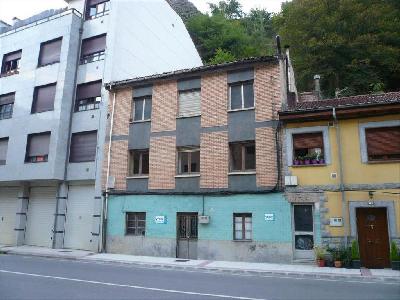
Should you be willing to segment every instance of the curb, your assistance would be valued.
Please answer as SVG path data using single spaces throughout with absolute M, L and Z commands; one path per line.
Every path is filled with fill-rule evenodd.
M 124 261 L 120 261 L 101 259 L 85 259 L 85 257 L 80 259 L 81 260 L 96 262 L 121 264 L 126 265 L 143 266 L 161 269 L 176 270 L 209 272 L 226 274 L 237 275 L 245 275 L 265 277 L 272 277 L 274 276 L 303 279 L 315 279 L 338 280 L 346 280 L 351 279 L 351 281 L 366 282 L 377 282 L 400 283 L 400 277 L 395 277 L 383 276 L 379 277 L 375 276 L 361 276 L 324 273 L 309 273 L 289 271 L 268 271 L 260 270 L 242 269 L 222 268 L 208 267 L 186 266 L 173 265 L 169 264 L 151 263 L 147 263 Z
M 87 259 L 87 257 L 94 254 L 90 254 L 82 257 L 54 255 L 35 253 L 20 253 L 12 251 L 0 250 L 0 254 L 28 256 L 40 257 L 54 259 L 62 259 L 76 261 L 83 261 L 87 262 L 115 264 L 130 265 L 136 266 L 170 270 L 195 271 L 235 275 L 241 275 L 265 277 L 272 277 L 276 276 L 281 277 L 301 279 L 313 279 L 336 280 L 349 280 L 359 282 L 396 283 L 400 283 L 400 277 L 382 276 L 371 276 L 335 274 L 327 273 L 311 273 L 288 271 L 259 270 L 226 268 L 206 267 L 177 265 L 173 264 L 151 263 L 124 261 L 101 259 Z

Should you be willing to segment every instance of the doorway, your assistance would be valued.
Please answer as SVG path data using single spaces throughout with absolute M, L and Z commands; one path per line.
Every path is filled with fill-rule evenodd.
M 198 213 L 177 213 L 177 258 L 184 259 L 197 259 L 197 251 L 198 229 Z
M 387 212 L 386 208 L 357 208 L 356 211 L 358 238 L 360 253 L 361 265 L 367 268 L 381 268 L 390 267 L 389 251 L 389 238 L 388 229 Z
M 293 229 L 294 251 L 294 258 L 297 259 L 306 259 L 306 260 L 314 258 L 313 247 L 314 249 L 314 227 L 313 208 L 313 204 L 293 204 Z

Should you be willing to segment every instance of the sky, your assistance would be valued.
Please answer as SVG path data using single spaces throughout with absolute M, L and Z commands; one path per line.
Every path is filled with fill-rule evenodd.
M 23 19 L 45 10 L 53 8 L 60 8 L 68 6 L 63 0 L 0 0 L 0 19 L 10 24 L 13 17 L 17 17 Z M 252 8 L 264 8 L 271 12 L 279 12 L 282 0 L 239 0 L 243 6 L 243 10 L 247 12 Z M 208 2 L 214 3 L 218 3 L 220 0 L 191 0 L 201 12 L 206 12 L 208 8 Z

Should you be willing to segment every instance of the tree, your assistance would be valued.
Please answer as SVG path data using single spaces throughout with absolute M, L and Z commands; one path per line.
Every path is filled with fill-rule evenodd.
M 247 15 L 242 12 L 240 3 L 236 0 L 230 0 L 228 1 L 220 1 L 218 5 L 210 4 L 211 11 L 211 15 L 200 14 L 191 18 L 186 22 L 187 28 L 200 54 L 204 61 L 209 63 L 222 62 L 253 56 L 273 55 L 273 31 L 271 14 L 264 10 L 254 9 Z
M 293 60 L 299 90 L 305 91 L 312 89 L 312 79 L 314 74 L 321 74 L 322 80 L 321 84 L 326 96 L 333 96 L 336 90 L 346 89 L 347 93 L 354 94 L 368 93 L 383 87 L 387 90 L 400 90 L 400 14 L 399 1 L 389 0 L 333 0 L 294 0 L 283 4 L 281 12 L 273 18 L 274 27 L 282 37 L 282 40 L 291 45 L 291 56 Z
M 236 0 L 229 0 L 225 1 L 221 1 L 217 4 L 208 3 L 211 11 L 211 13 L 213 16 L 217 15 L 221 15 L 228 19 L 239 19 L 243 17 L 244 15 L 241 4 Z

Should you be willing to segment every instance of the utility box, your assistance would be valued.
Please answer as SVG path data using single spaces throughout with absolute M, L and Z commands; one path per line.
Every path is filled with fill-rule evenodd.
M 198 216 L 198 220 L 199 224 L 209 224 L 210 220 L 210 216 L 200 215 L 202 216 Z
M 285 186 L 297 186 L 298 184 L 297 176 L 285 176 Z
M 333 227 L 342 227 L 343 225 L 343 221 L 342 217 L 334 217 L 330 218 L 330 226 Z

